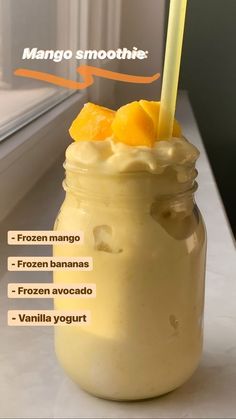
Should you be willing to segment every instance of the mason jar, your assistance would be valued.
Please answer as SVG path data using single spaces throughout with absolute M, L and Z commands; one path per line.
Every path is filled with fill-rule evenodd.
M 115 400 L 134 400 L 154 397 L 169 392 L 182 384 L 191 376 L 198 365 L 202 349 L 205 263 L 206 243 L 205 227 L 194 197 L 197 186 L 195 179 L 196 169 L 191 170 L 191 176 L 180 181 L 168 169 L 163 174 L 146 172 L 142 170 L 111 174 L 82 167 L 67 159 L 65 164 L 66 176 L 63 185 L 67 194 L 55 223 L 55 231 L 84 231 L 84 241 L 83 245 L 54 245 L 54 256 L 93 257 L 93 271 L 54 271 L 54 284 L 96 284 L 96 298 L 85 299 L 75 298 L 55 298 L 55 310 L 89 310 L 91 314 L 91 324 L 55 328 L 55 347 L 58 360 L 66 373 L 86 391 L 100 397 Z

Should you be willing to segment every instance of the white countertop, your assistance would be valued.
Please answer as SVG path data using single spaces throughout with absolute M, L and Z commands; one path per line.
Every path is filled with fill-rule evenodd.
M 6 230 L 42 230 L 51 229 L 57 211 L 63 198 L 61 183 L 63 172 L 60 162 L 47 173 L 8 218 L 0 228 L 1 238 L 1 267 L 3 275 L 0 284 L 0 332 L 1 336 L 0 351 L 0 418 L 224 418 L 236 418 L 236 260 L 234 243 L 217 189 L 187 97 L 183 94 L 179 100 L 178 117 L 183 126 L 186 137 L 200 149 L 201 157 L 197 167 L 199 171 L 197 201 L 205 219 L 208 235 L 208 255 L 207 264 L 204 350 L 201 363 L 197 371 L 185 385 L 170 394 L 147 401 L 127 403 L 106 401 L 90 396 L 84 392 L 66 376 L 58 365 L 54 356 L 53 341 L 53 330 L 49 327 L 7 327 L 6 322 L 8 309 L 28 309 L 51 308 L 51 300 L 7 300 L 7 282 L 42 282 L 51 280 L 51 273 L 5 272 L 7 256 L 22 255 L 50 255 L 50 248 L 42 246 L 6 246 Z

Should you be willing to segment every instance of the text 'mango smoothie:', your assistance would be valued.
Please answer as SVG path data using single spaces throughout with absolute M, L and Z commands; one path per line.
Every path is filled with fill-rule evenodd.
M 157 119 L 159 107 L 157 102 L 140 101 L 126 105 L 115 112 L 90 103 L 85 106 L 72 125 L 70 132 L 75 142 L 68 147 L 65 161 L 66 177 L 64 183 L 66 197 L 55 223 L 55 231 L 84 231 L 84 245 L 54 246 L 54 256 L 92 256 L 94 269 L 86 272 L 54 272 L 54 283 L 96 283 L 97 295 L 95 299 L 55 299 L 55 309 L 68 310 L 90 310 L 92 319 L 88 326 L 55 327 L 55 343 L 58 360 L 70 377 L 84 389 L 97 396 L 117 400 L 130 400 L 150 398 L 171 391 L 186 381 L 197 367 L 202 349 L 202 329 L 204 293 L 205 250 L 206 244 L 205 231 L 202 219 L 193 197 L 196 187 L 196 174 L 195 165 L 199 151 L 182 136 L 180 127 L 175 120 L 172 140 L 157 140 Z

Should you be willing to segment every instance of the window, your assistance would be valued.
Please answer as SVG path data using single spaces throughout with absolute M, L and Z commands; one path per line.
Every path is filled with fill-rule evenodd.
M 50 60 L 22 60 L 24 48 L 35 48 L 43 50 L 72 50 L 92 48 L 97 49 L 114 49 L 119 47 L 120 17 L 121 0 L 0 0 L 0 141 L 8 137 L 17 130 L 76 92 L 53 85 L 32 79 L 15 76 L 13 71 L 18 68 L 25 68 L 49 73 L 73 80 L 77 79 L 76 67 L 81 64 L 74 59 L 64 60 L 57 62 Z M 102 92 L 107 92 L 102 81 L 97 80 L 94 88 L 90 90 L 90 99 L 99 100 Z M 94 63 L 90 65 L 107 66 L 112 70 L 116 70 L 117 63 Z
M 27 68 L 33 70 L 42 71 L 72 79 L 76 77 L 75 68 L 78 64 L 73 60 L 64 60 L 58 63 L 51 60 L 22 60 L 22 55 L 24 48 L 36 48 L 44 50 L 54 50 L 67 49 L 76 50 L 80 42 L 80 32 L 79 28 L 80 16 L 80 0 L 0 0 L 0 140 L 2 140 L 24 125 L 74 93 L 73 91 L 35 80 L 14 76 L 14 70 L 18 68 Z
M 33 70 L 42 71 L 73 80 L 77 79 L 76 67 L 83 63 L 71 60 L 59 62 L 21 59 L 24 48 L 36 48 L 45 50 L 70 49 L 74 51 L 78 49 L 114 49 L 119 47 L 121 0 L 0 0 L 0 139 L 7 139 L 0 144 L 0 221 L 6 216 L 65 150 L 68 143 L 68 124 L 87 100 L 96 101 L 100 103 L 109 105 L 109 101 L 114 97 L 115 85 L 111 80 L 99 79 L 87 90 L 72 91 L 27 78 L 15 77 L 13 73 L 16 68 L 27 68 Z M 86 63 L 102 67 L 118 72 L 118 62 L 105 60 Z

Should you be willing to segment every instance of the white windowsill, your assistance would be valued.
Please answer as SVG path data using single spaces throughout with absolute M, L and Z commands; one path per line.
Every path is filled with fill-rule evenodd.
M 61 153 L 65 150 L 69 140 L 68 129 L 71 121 L 78 113 L 81 107 L 86 100 L 86 93 L 79 92 L 73 95 L 26 126 L 15 133 L 0 144 L 0 194 L 1 198 L 0 205 L 0 220 L 6 217 L 18 202 L 32 187 L 37 181 L 56 160 Z

